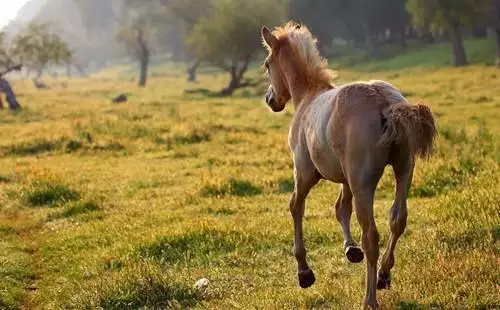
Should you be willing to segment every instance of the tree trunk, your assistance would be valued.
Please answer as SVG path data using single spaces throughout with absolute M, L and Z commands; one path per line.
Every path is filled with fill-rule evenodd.
M 139 84 L 137 84 L 141 87 L 145 87 L 147 82 L 148 73 L 149 57 L 149 50 L 145 41 L 143 34 L 143 31 L 140 27 L 137 31 L 138 56 L 140 64 L 140 71 Z
M 66 75 L 67 77 L 71 77 L 72 75 L 72 69 L 71 71 L 72 64 L 69 62 L 67 62 L 66 65 Z
M 220 92 L 221 97 L 222 96 L 229 96 L 233 94 L 235 90 L 241 87 L 241 83 L 244 73 L 247 71 L 249 62 L 250 62 L 250 56 L 247 56 L 244 61 L 241 67 L 239 69 L 238 66 L 238 61 L 233 62 L 233 64 L 230 68 L 229 70 L 230 76 L 230 80 L 229 85 Z
M 11 86 L 8 81 L 0 77 L 0 95 L 2 92 L 6 94 L 7 103 L 8 103 L 10 109 L 13 110 L 17 110 L 21 109 L 21 107 L 18 102 L 14 93 Z
M 496 43 L 496 58 L 495 62 L 498 68 L 499 67 L 500 69 L 500 0 L 494 0 L 493 3 L 493 24 L 495 33 Z
M 496 46 L 496 60 L 495 62 L 496 66 L 500 68 L 500 28 L 495 28 Z
M 430 27 L 430 23 L 427 21 L 426 21 L 423 26 L 421 30 L 421 37 L 425 43 L 430 44 L 431 44 L 435 43 L 435 39 Z
M 148 58 L 144 58 L 140 59 L 140 71 L 139 84 L 137 84 L 141 87 L 145 87 L 147 82 L 148 70 L 148 65 L 149 61 Z
M 369 50 L 372 57 L 376 58 L 379 56 L 379 52 L 378 45 L 376 41 L 376 35 L 374 36 L 372 32 L 370 30 L 367 24 L 363 25 L 365 36 L 365 40 L 368 50 Z
M 483 25 L 479 26 L 477 25 L 472 28 L 472 36 L 476 38 L 486 38 L 487 36 L 487 30 L 486 26 Z
M 423 38 L 425 42 L 425 43 L 430 44 L 436 43 L 435 42 L 435 38 L 432 32 L 429 31 L 424 33 Z
M 231 96 L 238 87 L 239 89 L 241 79 L 236 72 L 237 71 L 236 66 L 232 66 L 230 70 L 230 80 L 229 85 L 220 92 L 221 97 L 222 96 Z
M 200 66 L 201 62 L 200 60 L 196 60 L 194 64 L 188 68 L 187 72 L 188 74 L 188 82 L 196 82 L 197 72 L 198 67 Z
M 463 41 L 462 36 L 460 30 L 460 24 L 456 22 L 452 22 L 450 26 L 450 35 L 451 39 L 453 56 L 454 60 L 454 66 L 458 67 L 467 65 L 467 59 L 465 51 L 463 44 Z
M 407 47 L 406 34 L 406 28 L 404 27 L 402 27 L 400 31 L 400 46 L 404 49 L 408 48 Z
M 87 74 L 83 68 L 83 67 L 78 64 L 74 64 L 75 67 L 82 77 L 87 77 Z

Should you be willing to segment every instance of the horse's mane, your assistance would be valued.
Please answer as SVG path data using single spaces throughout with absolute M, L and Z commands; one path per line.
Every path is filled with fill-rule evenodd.
M 327 67 L 327 61 L 321 56 L 317 47 L 317 39 L 314 37 L 306 26 L 293 22 L 289 22 L 284 25 L 274 29 L 273 34 L 281 44 L 289 44 L 298 62 L 300 73 L 305 76 L 306 80 L 310 87 L 315 88 L 332 87 L 333 74 Z

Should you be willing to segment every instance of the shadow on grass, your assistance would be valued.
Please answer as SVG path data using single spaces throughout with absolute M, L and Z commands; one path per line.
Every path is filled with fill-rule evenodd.
M 445 306 L 438 303 L 423 304 L 415 302 L 402 301 L 398 303 L 397 308 L 397 309 L 402 310 L 416 310 L 441 309 L 445 309 Z
M 203 299 L 203 295 L 191 289 L 172 277 L 164 270 L 156 266 L 149 264 L 141 264 L 141 265 L 113 272 L 106 276 L 102 276 L 86 284 L 79 293 L 71 299 L 71 304 L 66 306 L 70 308 L 99 309 L 167 309 L 173 308 L 178 309 L 184 309 L 193 307 Z
M 201 189 L 200 194 L 203 197 L 215 197 L 234 196 L 243 197 L 254 196 L 258 195 L 262 193 L 262 189 L 248 181 L 243 180 L 239 180 L 231 178 L 228 182 L 220 184 L 207 184 Z
M 176 264 L 182 262 L 192 264 L 207 264 L 216 257 L 219 257 L 232 252 L 238 248 L 243 246 L 250 241 L 245 236 L 238 232 L 225 232 L 214 230 L 203 230 L 201 231 L 188 233 L 183 235 L 172 237 L 161 238 L 146 246 L 140 247 L 139 252 L 140 258 L 150 258 L 161 263 Z
M 64 205 L 64 209 L 61 211 L 56 213 L 49 217 L 49 220 L 64 218 L 69 218 L 87 214 L 92 214 L 100 211 L 101 209 L 97 203 L 90 201 L 81 200 L 79 201 L 75 201 Z
M 234 266 L 241 266 L 248 263 L 247 258 L 252 256 L 256 253 L 283 248 L 282 242 L 278 239 L 255 234 L 247 235 L 238 231 L 222 231 L 211 229 L 205 229 L 198 231 L 187 232 L 181 235 L 164 237 L 160 238 L 149 244 L 142 246 L 137 249 L 137 253 L 140 259 L 148 261 L 151 260 L 159 264 L 195 266 L 213 266 L 221 264 L 225 265 L 230 264 Z
M 74 153 L 80 151 L 120 151 L 126 148 L 118 142 L 111 142 L 102 144 L 92 143 L 82 139 L 63 137 L 62 138 L 50 140 L 43 138 L 37 138 L 27 141 L 18 142 L 0 147 L 0 157 L 15 156 L 32 156 L 55 152 Z
M 76 191 L 70 188 L 66 184 L 55 183 L 44 181 L 35 181 L 29 185 L 22 195 L 23 195 L 24 200 L 29 206 L 36 207 L 53 207 L 65 204 L 65 203 L 78 200 L 80 198 L 80 194 Z

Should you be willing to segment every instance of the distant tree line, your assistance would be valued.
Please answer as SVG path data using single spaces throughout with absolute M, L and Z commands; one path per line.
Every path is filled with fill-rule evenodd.
M 170 52 L 172 60 L 190 60 L 192 64 L 188 69 L 188 79 L 192 81 L 196 80 L 196 70 L 202 63 L 206 63 L 225 72 L 229 75 L 229 84 L 221 90 L 220 95 L 230 95 L 237 89 L 249 84 L 243 79 L 250 63 L 261 50 L 261 39 L 259 35 L 259 29 L 264 24 L 278 24 L 284 20 L 286 7 L 284 0 L 254 0 L 250 1 L 244 0 L 125 0 L 125 9 L 120 16 L 116 18 L 123 25 L 118 38 L 130 52 L 139 61 L 139 86 L 145 86 L 146 82 L 150 55 L 154 53 L 158 54 Z
M 251 84 L 245 77 L 250 63 L 262 52 L 259 30 L 262 25 L 276 26 L 286 20 L 302 22 L 311 28 L 320 41 L 320 48 L 329 53 L 335 41 L 362 49 L 374 58 L 384 56 L 386 46 L 399 46 L 404 49 L 413 44 L 433 44 L 437 42 L 450 42 L 454 66 L 462 66 L 468 63 L 467 53 L 464 47 L 464 38 L 469 36 L 484 37 L 493 32 L 497 45 L 497 63 L 500 67 L 500 0 L 259 0 L 91 0 L 74 0 L 88 33 L 107 32 L 102 36 L 108 38 L 110 31 L 114 33 L 115 40 L 111 40 L 102 46 L 102 51 L 114 50 L 114 46 L 120 47 L 113 59 L 134 59 L 138 66 L 138 84 L 144 87 L 147 83 L 149 65 L 157 58 L 188 62 L 188 80 L 195 81 L 197 69 L 204 65 L 215 66 L 228 74 L 229 82 L 219 94 L 229 95 L 239 88 Z M 45 67 L 42 60 L 30 59 L 40 67 Z M 62 55 L 52 55 L 57 59 L 66 57 Z
M 381 46 L 398 42 L 405 49 L 408 39 L 415 39 L 420 40 L 424 43 L 433 43 L 439 40 L 449 40 L 452 48 L 453 62 L 455 66 L 462 66 L 468 63 L 463 41 L 464 35 L 471 35 L 477 37 L 486 37 L 488 28 L 495 33 L 497 48 L 497 63 L 500 67 L 500 0 L 352 0 L 348 1 L 340 0 L 290 0 L 289 5 L 290 19 L 301 21 L 308 25 L 324 44 L 340 38 L 351 44 L 366 48 L 375 58 L 378 54 Z

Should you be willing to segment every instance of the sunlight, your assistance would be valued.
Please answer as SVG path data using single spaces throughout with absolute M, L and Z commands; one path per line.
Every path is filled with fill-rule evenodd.
M 3 27 L 9 23 L 16 15 L 18 11 L 22 8 L 24 4 L 28 2 L 28 0 L 19 0 L 17 1 L 4 1 L 4 3 L 2 3 L 2 8 L 0 11 L 0 27 Z

